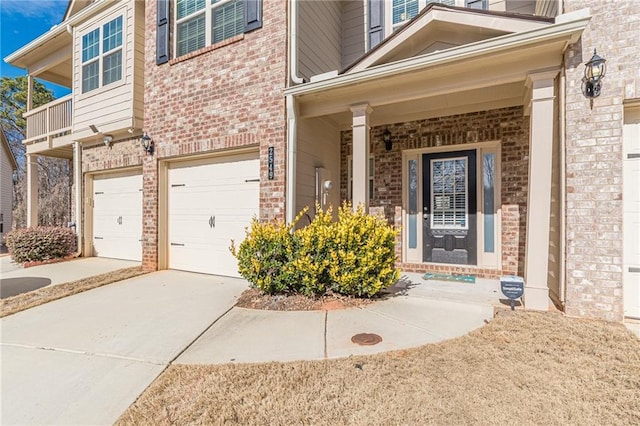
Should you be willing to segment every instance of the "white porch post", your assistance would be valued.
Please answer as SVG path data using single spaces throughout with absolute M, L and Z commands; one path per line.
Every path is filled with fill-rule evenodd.
M 26 155 L 27 187 L 27 215 L 26 219 L 27 223 L 27 227 L 33 227 L 38 225 L 38 180 L 39 176 L 38 163 L 38 155 L 28 154 Z
M 528 190 L 525 266 L 525 308 L 536 310 L 548 310 L 549 306 L 548 269 L 551 195 L 552 175 L 552 164 L 554 129 L 554 107 L 555 89 L 554 80 L 558 73 L 557 69 L 528 75 L 527 86 L 530 91 L 530 104 L 524 106 L 530 115 Z
M 369 154 L 370 150 L 369 145 L 370 137 L 369 116 L 373 109 L 365 102 L 364 104 L 355 105 L 350 108 L 353 114 L 352 128 L 353 130 L 353 135 L 352 194 L 353 209 L 362 204 L 366 212 L 368 212 L 369 196 Z
M 82 186 L 82 175 L 83 177 L 81 160 L 82 154 L 82 148 L 80 142 L 75 141 L 73 147 L 73 163 L 74 177 L 75 219 L 74 217 L 77 240 L 77 251 L 81 254 L 83 250 L 83 226 L 82 215 L 83 199 L 82 195 L 83 191 Z

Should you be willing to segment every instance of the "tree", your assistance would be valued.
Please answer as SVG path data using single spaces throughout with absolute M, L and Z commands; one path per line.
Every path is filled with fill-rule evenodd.
M 26 121 L 23 115 L 27 108 L 28 79 L 24 75 L 13 78 L 3 76 L 0 81 L 0 121 L 18 164 L 17 176 L 18 180 L 15 186 L 15 201 L 13 214 L 14 222 L 14 227 L 26 227 L 26 164 L 25 147 L 22 142 L 26 135 Z M 70 196 L 71 192 L 70 165 L 69 160 L 38 156 L 39 173 L 39 223 L 45 225 L 65 225 L 70 219 Z M 34 80 L 32 101 L 33 109 L 55 100 L 54 94 L 41 83 Z

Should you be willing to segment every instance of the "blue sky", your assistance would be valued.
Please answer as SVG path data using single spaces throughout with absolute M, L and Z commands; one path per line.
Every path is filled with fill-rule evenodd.
M 2 59 L 49 30 L 52 26 L 61 22 L 69 0 L 0 0 L 0 55 Z M 0 75 L 11 77 L 26 75 L 26 71 L 7 64 L 2 60 L 0 64 Z M 58 97 L 70 93 L 68 89 L 43 81 L 54 93 Z

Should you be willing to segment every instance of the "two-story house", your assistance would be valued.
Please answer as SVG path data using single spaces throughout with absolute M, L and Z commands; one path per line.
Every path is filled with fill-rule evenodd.
M 524 275 L 526 307 L 545 310 L 553 302 L 569 314 L 620 320 L 625 316 L 640 317 L 638 163 L 640 84 L 638 50 L 640 13 L 631 1 L 613 3 L 602 0 L 357 0 L 327 1 L 281 0 L 158 0 L 141 2 L 123 1 L 72 1 L 62 24 L 7 58 L 8 62 L 28 69 L 30 75 L 71 86 L 70 97 L 28 112 L 28 155 L 64 155 L 75 159 L 77 219 L 84 254 L 141 260 L 147 269 L 173 268 L 222 275 L 238 275 L 235 262 L 228 249 L 231 240 L 240 241 L 251 217 L 292 220 L 299 210 L 318 201 L 324 206 L 350 200 L 402 227 L 397 246 L 398 265 L 404 270 L 460 273 L 495 279 L 506 274 Z M 596 50 L 608 68 L 598 98 L 583 82 L 585 66 Z M 31 224 L 36 206 L 30 202 Z

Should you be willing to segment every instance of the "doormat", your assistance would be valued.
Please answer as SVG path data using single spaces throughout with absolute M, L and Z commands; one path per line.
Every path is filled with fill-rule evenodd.
M 428 280 L 451 281 L 456 282 L 475 283 L 476 276 L 457 274 L 453 274 L 431 273 L 425 273 L 422 279 Z

